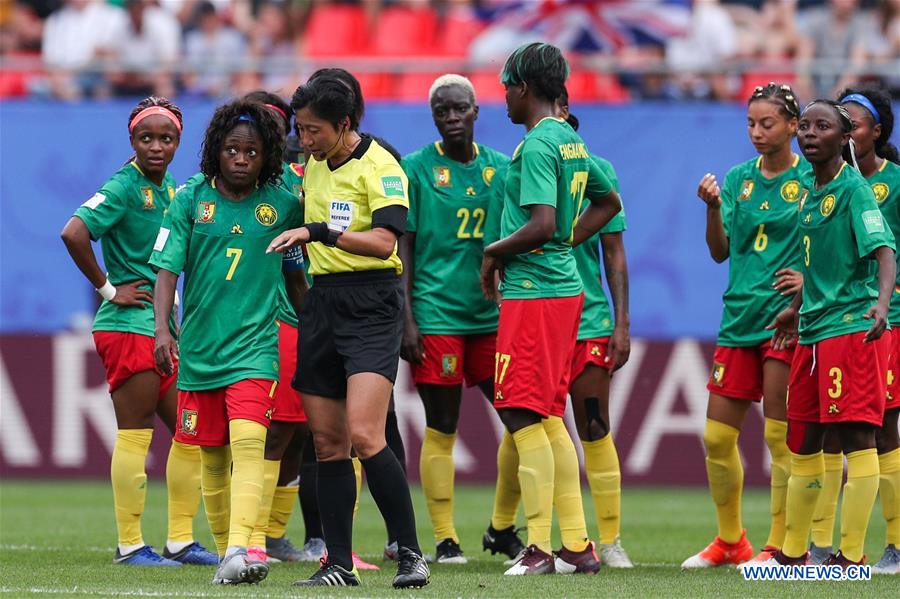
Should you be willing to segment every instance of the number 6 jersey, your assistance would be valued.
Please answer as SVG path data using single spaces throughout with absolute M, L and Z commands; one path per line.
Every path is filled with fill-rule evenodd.
M 765 329 L 790 302 L 792 296 L 783 296 L 772 287 L 776 280 L 775 272 L 784 268 L 800 269 L 800 255 L 798 247 L 798 206 L 806 188 L 811 182 L 811 167 L 803 157 L 794 154 L 791 168 L 774 178 L 765 178 L 760 169 L 762 157 L 758 157 L 729 169 L 721 190 L 721 216 L 729 242 L 729 272 L 728 285 L 723 295 L 723 310 L 717 344 L 724 347 L 742 347 L 757 346 L 771 338 L 772 332 Z
M 441 142 L 434 142 L 403 158 L 401 165 L 409 180 L 409 206 L 407 232 L 415 234 L 412 310 L 421 332 L 427 334 L 478 334 L 494 332 L 497 328 L 498 311 L 495 304 L 484 299 L 480 287 L 480 268 L 482 263 L 485 229 L 488 217 L 490 195 L 494 186 L 502 185 L 509 160 L 504 154 L 485 146 L 474 144 L 475 159 L 466 165 L 445 156 Z
M 163 220 L 150 260 L 154 267 L 185 274 L 178 389 L 191 391 L 220 388 L 247 378 L 278 379 L 278 357 L 276 319 L 278 286 L 283 284 L 283 256 L 277 253 L 265 254 L 269 244 L 280 232 L 303 225 L 299 199 L 285 190 L 270 184 L 260 186 L 253 194 L 241 201 L 228 200 L 216 190 L 215 183 L 198 174 L 178 191 Z

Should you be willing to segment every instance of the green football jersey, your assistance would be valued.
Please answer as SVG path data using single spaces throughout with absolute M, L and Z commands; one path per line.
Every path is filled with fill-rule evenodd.
M 505 155 L 488 147 L 475 144 L 475 159 L 466 165 L 456 162 L 445 155 L 440 142 L 434 142 L 403 158 L 401 164 L 409 180 L 409 205 L 407 231 L 415 234 L 412 310 L 421 332 L 427 334 L 479 334 L 497 331 L 498 311 L 496 304 L 484 298 L 480 288 L 480 269 L 483 257 L 484 235 L 493 180 L 504 177 L 509 160 Z
M 894 236 L 883 218 L 870 185 L 854 168 L 844 163 L 835 178 L 818 190 L 811 183 L 807 195 L 800 203 L 800 243 L 804 281 L 799 334 L 801 344 L 812 344 L 825 339 L 868 330 L 872 321 L 861 318 L 878 298 L 877 261 L 873 259 L 873 251 L 882 246 L 895 248 Z
M 896 239 L 900 234 L 900 166 L 885 159 L 878 171 L 867 179 L 873 190 L 877 202 L 887 224 Z M 892 297 L 889 316 L 889 322 L 900 325 L 900 257 L 897 263 L 898 268 L 897 279 Z
M 303 164 L 284 162 L 279 185 L 300 200 L 302 207 L 303 195 Z M 277 320 L 288 324 L 296 328 L 298 324 L 298 317 L 290 301 L 285 285 L 281 283 L 278 287 L 277 302 L 278 300 Z M 302 256 L 302 250 L 298 247 L 291 250 L 293 256 Z M 303 268 L 309 285 L 311 283 L 309 275 Z
M 772 332 L 765 329 L 793 298 L 781 295 L 774 287 L 776 271 L 783 268 L 799 269 L 797 208 L 805 186 L 811 181 L 811 167 L 804 158 L 796 154 L 791 168 L 780 175 L 770 179 L 763 176 L 760 168 L 762 157 L 754 158 L 732 168 L 726 175 L 721 192 L 721 215 L 729 243 L 729 282 L 723 296 L 723 309 L 717 345 L 728 347 L 756 346 L 771 338 Z
M 300 203 L 296 197 L 279 187 L 266 184 L 241 202 L 225 199 L 201 173 L 193 177 L 176 195 L 161 226 L 150 261 L 153 266 L 177 273 L 184 272 L 184 292 L 178 388 L 190 391 L 220 388 L 247 378 L 278 379 L 278 358 L 276 317 L 278 288 L 283 286 L 282 255 L 277 253 L 265 254 L 269 243 L 279 234 L 302 223 Z
M 622 210 L 617 214 L 596 234 L 574 249 L 576 264 L 584 286 L 585 299 L 577 336 L 578 340 L 607 337 L 612 334 L 614 327 L 614 319 L 610 310 L 610 305 L 602 284 L 600 266 L 600 239 L 602 234 L 619 233 L 626 230 L 626 219 L 623 205 Z M 614 168 L 610 162 L 596 155 L 591 156 L 610 181 L 615 191 L 620 192 L 618 180 Z
M 507 175 L 500 234 L 504 239 L 525 225 L 529 221 L 531 205 L 552 205 L 556 210 L 556 226 L 553 238 L 542 247 L 530 252 L 509 257 L 505 264 L 503 281 L 500 289 L 505 299 L 521 299 L 571 297 L 581 293 L 583 288 L 571 246 L 574 226 L 588 196 L 604 195 L 612 191 L 612 184 L 591 158 L 582 138 L 564 120 L 548 117 L 543 119 L 528 132 L 514 153 Z
M 75 211 L 74 215 L 84 222 L 93 240 L 100 240 L 104 261 L 110 283 L 119 285 L 143 279 L 150 283 L 142 288 L 152 291 L 157 276 L 147 262 L 164 215 L 175 193 L 175 180 L 168 172 L 159 187 L 145 177 L 136 163 L 130 162 L 117 171 L 94 195 Z M 154 336 L 155 330 L 152 302 L 145 302 L 145 307 L 121 306 L 104 300 L 98 309 L 92 330 L 126 332 Z M 174 313 L 170 328 L 175 331 Z

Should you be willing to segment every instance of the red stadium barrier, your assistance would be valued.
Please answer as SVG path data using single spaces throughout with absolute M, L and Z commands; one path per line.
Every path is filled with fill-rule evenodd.
M 4 477 L 108 477 L 110 453 L 115 439 L 115 420 L 101 366 L 89 334 L 60 333 L 54 336 L 0 336 L 0 474 Z M 706 485 L 702 440 L 707 394 L 705 387 L 714 345 L 685 338 L 672 342 L 633 341 L 631 360 L 613 379 L 611 405 L 612 430 L 619 452 L 624 484 Z M 470 389 L 463 404 L 459 440 L 456 448 L 457 480 L 461 482 L 493 482 L 496 472 L 496 448 L 503 429 L 488 403 Z M 397 415 L 406 444 L 411 478 L 417 478 L 417 466 L 424 421 L 423 411 L 405 367 L 400 372 L 396 393 Z M 768 456 L 762 436 L 762 411 L 753 409 L 748 417 L 741 443 L 748 485 L 768 484 Z M 164 472 L 169 442 L 159 423 L 149 457 L 149 473 L 158 476 Z

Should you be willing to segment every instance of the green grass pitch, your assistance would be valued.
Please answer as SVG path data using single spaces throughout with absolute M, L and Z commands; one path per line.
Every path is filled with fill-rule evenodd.
M 330 596 L 491 597 L 712 597 L 900 597 L 900 577 L 876 577 L 867 582 L 745 582 L 734 568 L 681 572 L 678 566 L 683 559 L 702 548 L 715 535 L 712 502 L 704 489 L 626 489 L 623 498 L 623 543 L 638 567 L 630 571 L 604 569 L 596 576 L 504 577 L 502 559 L 481 552 L 481 536 L 490 517 L 493 489 L 485 487 L 462 487 L 457 490 L 455 510 L 463 547 L 470 561 L 466 566 L 432 566 L 432 585 L 417 591 L 395 591 L 389 587 L 394 568 L 379 561 L 385 533 L 379 513 L 366 490 L 355 526 L 355 546 L 363 556 L 385 567 L 381 572 L 362 573 L 362 588 L 301 590 L 289 584 L 312 573 L 314 564 L 273 564 L 268 579 L 258 586 L 218 587 L 210 584 L 213 568 L 189 567 L 163 569 L 115 566 L 111 562 L 115 539 L 110 486 L 103 482 L 26 482 L 5 480 L 0 487 L 0 593 L 10 597 L 49 592 L 55 596 L 238 597 Z M 145 541 L 161 549 L 165 533 L 165 491 L 162 482 L 151 481 L 143 529 Z M 761 546 L 768 531 L 768 494 L 755 489 L 745 494 L 744 517 L 755 549 Z M 876 505 L 867 539 L 866 552 L 873 562 L 881 557 L 885 532 L 880 507 Z M 427 551 L 433 551 L 433 541 L 421 491 L 414 490 L 420 539 Z M 210 548 L 213 544 L 201 510 L 195 525 L 200 541 Z M 302 522 L 297 509 L 287 532 L 293 540 L 302 541 Z M 590 500 L 584 495 L 590 534 L 597 535 Z

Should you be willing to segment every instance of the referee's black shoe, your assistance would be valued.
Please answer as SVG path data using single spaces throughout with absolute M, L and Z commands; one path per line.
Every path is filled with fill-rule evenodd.
M 393 581 L 393 587 L 398 589 L 413 588 L 420 588 L 426 586 L 430 581 L 430 574 L 428 566 L 423 557 L 405 547 L 400 547 L 398 553 L 398 566 L 397 573 Z
M 321 566 L 310 578 L 298 580 L 292 583 L 295 586 L 360 586 L 360 581 L 355 572 L 349 571 L 338 565 L 325 562 Z
M 505 554 L 510 559 L 516 559 L 525 548 L 525 546 L 518 535 L 518 530 L 513 526 L 500 530 L 495 530 L 491 524 L 483 535 L 483 550 L 487 551 L 490 550 L 492 555 L 499 553 Z

